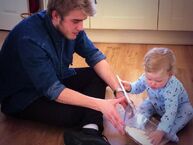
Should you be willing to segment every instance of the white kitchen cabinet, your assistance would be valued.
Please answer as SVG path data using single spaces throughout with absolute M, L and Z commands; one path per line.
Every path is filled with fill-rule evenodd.
M 0 0 L 0 29 L 7 30 L 11 30 L 16 24 L 22 20 L 21 13 L 27 13 L 28 11 L 28 1 L 26 0 Z
M 90 17 L 88 17 L 85 21 L 84 19 L 83 26 L 85 29 L 89 29 L 90 27 Z
M 116 30 L 166 30 L 189 31 L 193 31 L 193 0 L 97 0 L 97 11 L 96 16 L 88 18 L 84 23 L 84 28 L 93 30 L 97 29 Z M 17 2 L 14 0 L 0 0 L 0 29 L 7 30 L 11 30 L 18 22 L 22 20 L 21 13 L 25 13 L 29 12 L 28 0 L 17 0 Z M 42 9 L 46 9 L 46 7 L 48 0 L 41 0 Z
M 151 30 L 155 30 L 157 29 L 157 25 L 158 5 L 158 0 L 97 0 L 97 13 L 95 17 L 91 17 L 90 24 L 90 28 L 93 29 L 140 29 Z
M 160 0 L 159 17 L 158 30 L 178 30 L 189 31 L 193 31 L 193 0 Z
M 42 9 L 45 9 L 43 10 L 47 9 L 48 0 L 41 0 L 42 4 Z

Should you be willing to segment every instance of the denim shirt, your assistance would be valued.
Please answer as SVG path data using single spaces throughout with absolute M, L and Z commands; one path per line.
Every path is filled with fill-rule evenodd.
M 18 112 L 22 110 L 32 102 L 41 96 L 45 96 L 52 100 L 56 99 L 65 87 L 61 80 L 76 74 L 75 70 L 68 66 L 72 64 L 73 58 L 73 53 L 76 53 L 83 57 L 89 66 L 92 67 L 100 61 L 106 58 L 103 53 L 98 50 L 88 38 L 83 30 L 80 32 L 75 40 L 69 40 L 62 35 L 58 30 L 56 30 L 51 21 L 51 19 L 45 11 L 38 12 L 40 13 L 35 14 L 19 23 L 9 34 L 4 43 L 0 52 L 0 99 L 2 106 L 2 111 L 10 113 Z

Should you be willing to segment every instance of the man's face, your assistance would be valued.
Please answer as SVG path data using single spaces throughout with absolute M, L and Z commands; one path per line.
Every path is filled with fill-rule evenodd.
M 77 39 L 76 38 L 79 32 L 83 30 L 83 19 L 84 21 L 87 17 L 87 15 L 80 10 L 74 10 L 70 12 L 69 13 L 67 16 L 65 16 L 63 20 L 62 20 L 60 16 L 56 13 L 55 17 L 53 16 L 51 17 L 53 17 L 52 21 L 57 30 L 58 30 L 67 38 L 71 40 Z

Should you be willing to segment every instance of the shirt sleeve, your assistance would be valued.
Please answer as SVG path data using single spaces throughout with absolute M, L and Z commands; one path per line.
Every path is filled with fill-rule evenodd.
M 84 58 L 85 58 L 87 64 L 92 67 L 100 61 L 104 59 L 106 59 L 106 57 L 99 49 L 94 46 L 94 45 L 89 39 L 84 31 L 81 31 L 77 37 L 76 42 L 75 52 L 77 53 Z
M 182 89 L 180 84 L 176 83 L 178 82 L 174 80 L 171 80 L 166 86 L 166 88 L 164 92 L 163 91 L 163 95 L 165 103 L 165 112 L 163 116 L 162 115 L 161 120 L 159 124 L 158 125 L 158 130 L 161 130 L 167 133 L 169 133 L 173 125 L 174 121 L 175 120 L 178 108 L 178 99 Z
M 145 76 L 143 73 L 138 79 L 137 81 L 131 83 L 131 89 L 130 93 L 133 94 L 137 94 L 141 93 L 146 89 L 145 80 Z
M 44 52 L 43 45 L 45 44 L 40 44 L 36 41 L 31 38 L 24 37 L 22 40 L 18 49 L 19 58 L 26 74 L 26 79 L 30 80 L 40 96 L 45 96 L 52 100 L 52 99 L 56 99 L 61 92 L 65 87 L 65 86 L 59 81 L 54 68 L 50 59 L 45 50 Z

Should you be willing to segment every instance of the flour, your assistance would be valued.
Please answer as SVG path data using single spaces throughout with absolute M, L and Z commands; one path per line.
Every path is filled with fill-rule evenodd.
M 125 129 L 126 132 L 134 139 L 138 142 L 143 145 L 152 145 L 152 144 L 148 138 L 148 137 L 145 133 L 145 131 L 139 129 L 126 126 Z

